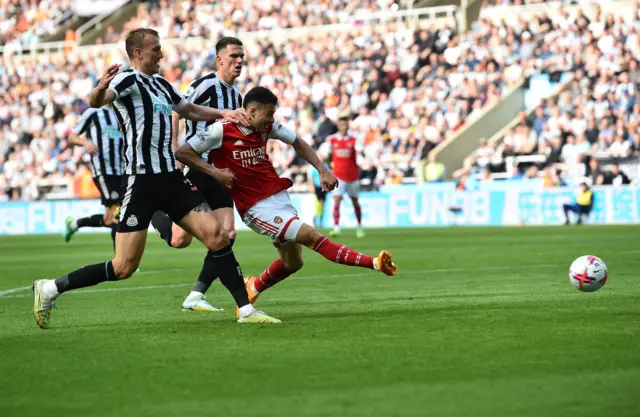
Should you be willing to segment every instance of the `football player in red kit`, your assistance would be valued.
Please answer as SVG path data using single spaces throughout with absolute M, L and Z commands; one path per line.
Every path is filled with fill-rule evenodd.
M 349 127 L 349 119 L 345 117 L 339 119 L 338 124 L 338 133 L 332 135 L 327 138 L 330 148 L 333 172 L 339 180 L 339 184 L 334 193 L 334 206 L 333 210 L 334 230 L 330 232 L 330 236 L 338 236 L 340 233 L 340 208 L 341 202 L 345 194 L 348 194 L 352 201 L 355 212 L 358 225 L 356 232 L 356 237 L 364 237 L 365 235 L 362 225 L 362 219 L 361 208 L 358 198 L 360 186 L 360 170 L 357 164 L 357 154 L 362 151 L 358 145 L 356 138 L 348 133 Z
M 258 277 L 248 277 L 246 281 L 251 303 L 255 301 L 260 293 L 299 270 L 303 264 L 301 245 L 307 246 L 332 262 L 376 270 L 390 276 L 395 275 L 396 267 L 389 252 L 382 250 L 377 257 L 367 256 L 344 245 L 334 243 L 298 218 L 296 208 L 292 205 L 287 190 L 293 184 L 290 179 L 279 177 L 272 164 L 266 151 L 267 140 L 279 140 L 292 146 L 298 154 L 320 171 L 322 188 L 328 191 L 335 189 L 338 181 L 304 140 L 297 138 L 294 132 L 274 121 L 274 115 L 278 99 L 271 91 L 263 87 L 256 87 L 247 93 L 242 104 L 248 113 L 250 126 L 246 127 L 226 121 L 219 121 L 211 125 L 180 147 L 176 153 L 176 158 L 190 167 L 215 177 L 229 189 L 237 210 L 246 225 L 257 233 L 268 236 L 281 255 Z M 210 150 L 208 161 L 203 160 L 200 155 Z

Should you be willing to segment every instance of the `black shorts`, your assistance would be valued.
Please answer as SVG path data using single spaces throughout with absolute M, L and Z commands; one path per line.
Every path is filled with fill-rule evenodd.
M 122 200 L 123 192 L 122 193 L 123 180 L 123 176 L 115 175 L 100 175 L 93 178 L 94 182 L 100 192 L 102 205 L 106 207 L 115 205 L 119 205 Z
M 315 194 L 319 202 L 320 201 L 325 201 L 327 193 L 326 191 L 323 191 L 321 187 L 314 187 L 315 189 Z
M 189 170 L 186 176 L 198 189 L 211 209 L 214 210 L 222 208 L 233 208 L 234 204 L 229 191 L 217 180 L 215 178 L 195 170 Z
M 195 186 L 190 184 L 189 180 L 184 177 L 180 171 L 176 171 L 168 173 L 125 176 L 125 187 L 118 225 L 118 232 L 124 233 L 148 229 L 153 213 L 160 210 L 166 213 L 175 224 L 196 207 L 206 202 Z

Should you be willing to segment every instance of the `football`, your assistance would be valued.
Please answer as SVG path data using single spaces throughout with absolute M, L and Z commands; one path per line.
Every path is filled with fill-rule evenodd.
M 608 277 L 608 272 L 606 264 L 599 257 L 588 255 L 577 258 L 571 265 L 569 271 L 569 278 L 572 284 L 581 291 L 586 292 L 591 292 L 596 291 L 604 286 Z

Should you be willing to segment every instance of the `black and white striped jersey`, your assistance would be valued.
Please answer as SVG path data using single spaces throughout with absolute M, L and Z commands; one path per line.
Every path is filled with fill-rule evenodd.
M 125 138 L 125 173 L 130 175 L 166 173 L 176 171 L 176 162 L 171 145 L 172 127 L 172 111 L 179 111 L 186 103 L 181 93 L 166 80 L 158 74 L 151 76 L 142 73 L 135 69 L 129 69 L 117 75 L 112 81 L 109 87 L 116 95 L 113 105 Z
M 226 109 L 230 110 L 234 110 L 242 107 L 242 96 L 235 87 L 224 82 L 215 71 L 205 76 L 199 78 L 192 82 L 185 94 L 185 98 L 190 102 L 201 105 L 222 110 Z M 186 129 L 184 141 L 185 142 L 210 125 L 215 121 L 197 121 L 186 120 Z M 208 156 L 208 152 L 202 155 L 205 160 Z
M 87 138 L 97 147 L 98 152 L 91 156 L 91 169 L 94 177 L 105 175 L 123 175 L 123 151 L 124 145 L 123 136 L 119 128 L 117 118 L 115 112 L 109 107 L 103 107 L 99 109 L 89 108 L 84 111 L 73 130 L 76 135 L 86 134 Z

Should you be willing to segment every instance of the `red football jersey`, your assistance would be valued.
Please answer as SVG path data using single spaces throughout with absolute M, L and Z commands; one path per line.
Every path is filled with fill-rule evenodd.
M 209 150 L 209 161 L 217 168 L 228 168 L 234 172 L 236 179 L 230 192 L 240 216 L 244 217 L 245 212 L 260 201 L 292 186 L 292 180 L 279 177 L 266 152 L 266 144 L 269 139 L 276 139 L 291 145 L 295 140 L 296 136 L 294 132 L 277 122 L 267 128 L 264 134 L 227 121 L 223 121 L 212 124 L 188 141 L 194 150 L 201 154 Z
M 333 172 L 338 179 L 347 182 L 351 182 L 358 181 L 360 177 L 360 172 L 356 161 L 357 153 L 359 149 L 357 145 L 355 137 L 347 135 L 342 137 L 339 133 L 328 137 L 332 152 Z

